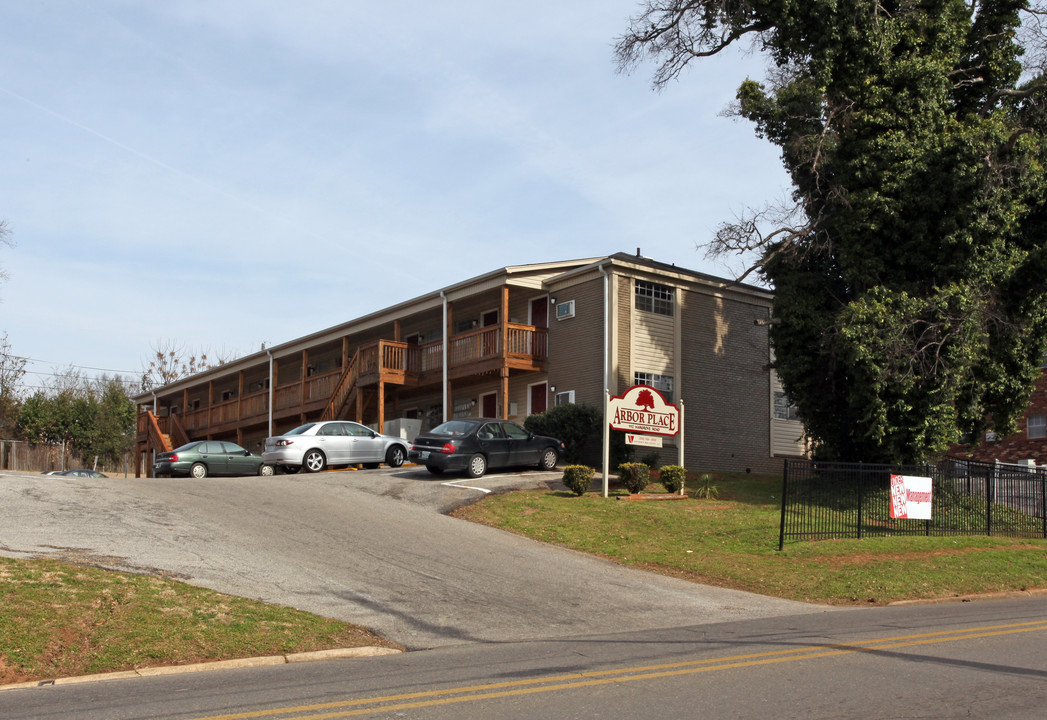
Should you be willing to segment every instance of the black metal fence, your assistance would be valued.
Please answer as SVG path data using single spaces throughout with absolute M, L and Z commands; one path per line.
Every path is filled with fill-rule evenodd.
M 783 549 L 787 539 L 797 541 L 891 535 L 988 535 L 1035 538 L 1047 538 L 1047 469 L 948 458 L 937 465 L 897 466 L 786 460 L 784 469 L 779 550 Z M 892 475 L 913 475 L 932 478 L 932 516 L 930 520 L 898 519 L 890 517 L 890 479 Z

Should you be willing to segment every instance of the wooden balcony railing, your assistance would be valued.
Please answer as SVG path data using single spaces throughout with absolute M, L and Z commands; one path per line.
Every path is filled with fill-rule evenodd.
M 443 340 L 415 346 L 401 341 L 381 340 L 358 348 L 345 369 L 310 377 L 277 387 L 273 393 L 274 412 L 293 410 L 307 411 L 323 407 L 322 419 L 330 419 L 340 412 L 359 383 L 371 384 L 383 380 L 387 382 L 435 382 L 443 367 Z M 458 370 L 505 358 L 510 361 L 540 362 L 548 359 L 548 333 L 546 329 L 509 322 L 504 329 L 505 345 L 503 349 L 503 326 L 497 325 L 474 329 L 451 337 L 448 348 L 449 369 Z M 262 391 L 217 403 L 210 407 L 188 411 L 172 424 L 168 418 L 155 418 L 161 422 L 157 431 L 168 435 L 179 445 L 187 442 L 190 435 L 198 437 L 212 428 L 262 420 L 269 412 L 269 390 Z M 149 430 L 139 416 L 139 436 L 144 436 Z

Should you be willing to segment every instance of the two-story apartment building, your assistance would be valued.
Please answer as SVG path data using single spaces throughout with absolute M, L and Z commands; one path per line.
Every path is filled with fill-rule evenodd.
M 227 439 L 257 451 L 265 438 L 314 419 L 347 418 L 396 434 L 400 427 L 427 429 L 451 417 L 476 416 L 507 418 L 519 421 L 565 401 L 603 406 L 605 388 L 614 396 L 635 384 L 651 385 L 684 409 L 685 464 L 692 470 L 779 471 L 782 457 L 803 454 L 802 426 L 793 417 L 771 367 L 767 333 L 771 296 L 769 291 L 623 253 L 605 257 L 506 267 L 449 286 L 340 325 L 294 339 L 135 397 L 139 407 L 137 473 L 150 473 L 152 454 L 195 439 Z M 677 439 L 667 438 L 662 451 L 665 462 L 677 461 Z

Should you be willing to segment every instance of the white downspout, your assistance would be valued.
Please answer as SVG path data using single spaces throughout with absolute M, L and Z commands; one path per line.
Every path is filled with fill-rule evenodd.
M 448 402 L 448 360 L 449 356 L 448 347 L 449 342 L 447 322 L 448 308 L 448 301 L 444 291 L 440 290 L 440 296 L 442 299 L 442 329 L 441 333 L 443 337 L 442 350 L 442 423 L 448 420 L 447 414 Z
M 603 354 L 603 381 L 604 395 L 602 465 L 603 497 L 609 497 L 610 430 L 609 425 L 609 400 L 610 396 L 609 361 L 610 320 L 609 284 L 610 276 L 604 269 L 604 262 L 600 262 L 598 269 L 603 276 L 604 286 L 604 331 Z
M 275 381 L 273 374 L 274 360 L 270 349 L 266 348 L 266 352 L 269 359 L 269 388 L 268 411 L 268 424 L 267 437 L 271 437 L 274 435 L 273 430 L 273 409 Z

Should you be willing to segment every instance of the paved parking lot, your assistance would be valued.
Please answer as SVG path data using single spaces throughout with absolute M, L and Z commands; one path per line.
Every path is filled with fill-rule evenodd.
M 557 483 L 561 473 L 497 472 L 476 480 L 454 475 L 435 476 L 415 467 L 242 478 L 170 479 L 93 479 L 0 473 L 0 554 L 16 557 L 44 555 L 129 571 L 167 574 L 212 589 L 294 607 L 364 625 L 412 649 L 460 643 L 541 639 L 589 633 L 639 630 L 823 610 L 813 606 L 698 585 L 654 575 L 445 516 L 446 511 L 490 492 Z

